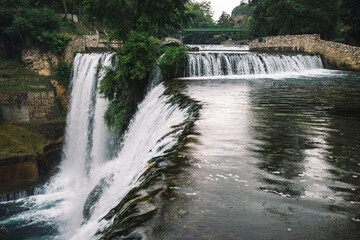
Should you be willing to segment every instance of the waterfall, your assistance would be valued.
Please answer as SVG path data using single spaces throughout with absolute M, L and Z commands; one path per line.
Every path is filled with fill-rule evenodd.
M 162 73 L 160 68 L 157 64 L 152 74 L 150 75 L 149 84 L 148 82 L 147 92 L 151 91 L 152 89 L 161 83 L 162 79 Z
M 239 75 L 262 74 L 267 74 L 289 72 L 299 72 L 307 70 L 323 68 L 322 62 L 320 56 L 312 56 L 299 54 L 295 55 L 267 54 L 244 53 L 201 52 L 197 53 L 189 53 L 188 58 L 187 69 L 185 75 L 187 77 L 219 76 L 224 75 Z
M 93 55 L 78 55 L 75 60 L 73 86 L 71 97 L 71 106 L 67 121 L 66 136 L 62 170 L 51 185 L 62 186 L 66 189 L 66 195 L 61 205 L 65 212 L 62 218 L 61 232 L 65 233 L 65 239 L 89 239 L 96 233 L 97 229 L 107 226 L 108 222 L 104 220 L 100 221 L 108 211 L 112 209 L 127 193 L 139 183 L 138 179 L 146 168 L 147 162 L 154 157 L 160 155 L 174 144 L 176 141 L 172 134 L 163 139 L 161 138 L 171 132 L 171 126 L 183 121 L 185 115 L 183 111 L 167 104 L 167 98 L 162 96 L 165 89 L 163 85 L 159 85 L 151 90 L 139 106 L 136 114 L 130 125 L 129 130 L 124 138 L 122 150 L 112 159 L 107 158 L 109 151 L 116 147 L 107 140 L 109 135 L 102 118 L 107 104 L 106 101 L 96 96 L 96 88 L 97 84 L 96 77 L 96 64 L 109 64 L 111 55 L 91 54 Z
M 199 48 L 200 51 L 247 51 L 249 50 L 249 46 L 247 45 L 213 45 L 209 44 L 211 45 L 187 45 L 193 48 Z
M 97 94 L 97 87 L 104 72 L 97 66 L 102 65 L 108 66 L 111 61 L 112 54 L 77 54 L 74 62 L 70 108 L 67 118 L 66 130 L 62 161 L 58 174 L 54 176 L 44 188 L 43 193 L 15 201 L 19 204 L 20 212 L 4 219 L 0 219 L 0 226 L 4 225 L 13 232 L 17 232 L 17 227 L 22 230 L 36 226 L 38 232 L 46 232 L 46 239 L 94 239 L 96 233 L 111 224 L 111 220 L 105 220 L 104 216 L 121 201 L 129 191 L 141 183 L 141 176 L 147 169 L 150 160 L 163 154 L 177 143 L 177 137 L 183 130 L 174 131 L 174 127 L 183 122 L 188 114 L 185 108 L 170 103 L 169 98 L 165 93 L 166 87 L 162 84 L 153 87 L 140 105 L 123 139 L 121 151 L 113 136 L 104 124 L 103 115 L 108 103 Z M 4 204 L 14 204 L 10 201 Z

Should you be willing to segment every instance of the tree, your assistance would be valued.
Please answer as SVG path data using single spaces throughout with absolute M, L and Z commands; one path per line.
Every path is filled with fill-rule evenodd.
M 211 9 L 211 5 L 209 1 L 203 1 L 199 2 L 192 2 L 187 5 L 187 14 L 193 17 L 188 24 L 184 25 L 185 28 L 212 28 L 216 26 L 213 19 L 213 14 Z M 209 43 L 213 43 L 214 37 L 214 33 L 198 33 L 191 35 L 187 36 L 182 40 L 188 44 Z
M 254 11 L 255 7 L 243 2 L 241 2 L 238 6 L 234 8 L 231 14 L 231 17 L 234 22 L 234 27 L 239 28 L 246 28 L 246 25 L 247 27 L 249 17 L 252 16 Z
M 356 39 L 356 45 L 360 45 L 360 13 L 359 15 L 360 9 L 360 1 L 358 0 L 343 0 L 341 4 L 341 11 L 340 15 L 343 22 L 346 25 L 350 28 L 348 32 L 348 34 Z
M 135 113 L 137 104 L 141 101 L 144 95 L 144 90 L 147 84 L 149 73 L 153 70 L 158 56 L 157 53 L 156 40 L 148 35 L 147 33 L 142 32 L 130 31 L 119 53 L 117 54 L 117 58 L 112 67 L 108 68 L 105 76 L 100 83 L 100 93 L 105 97 L 111 101 L 105 113 L 104 119 L 108 125 L 114 127 L 121 132 L 124 133 L 129 122 L 133 114 Z
M 203 1 L 199 3 L 197 2 L 191 3 L 187 5 L 187 13 L 193 17 L 185 27 L 200 28 L 210 28 L 215 26 L 215 24 L 213 20 L 213 15 L 211 9 L 211 5 L 209 1 Z
M 326 39 L 332 39 L 336 34 L 338 23 L 339 0 L 332 1 L 324 0 L 253 0 L 249 3 L 255 7 L 253 18 L 252 28 L 250 32 L 256 37 L 270 35 L 300 34 L 309 33 L 319 33 Z
M 217 27 L 222 28 L 232 28 L 234 24 L 232 18 L 231 20 L 231 16 L 227 13 L 223 11 L 217 23 Z
M 42 6 L 35 7 L 42 2 L 38 1 L 13 0 L 0 0 L 0 36 L 5 43 L 11 41 L 13 45 L 29 39 L 34 45 L 37 45 L 45 50 L 49 50 L 55 53 L 59 53 L 63 51 L 67 38 L 63 35 L 57 33 L 60 27 L 59 23 L 60 19 L 58 15 L 52 10 Z
M 107 109 L 104 117 L 108 126 L 114 127 L 122 133 L 124 133 L 133 114 L 135 113 L 137 104 L 143 99 L 150 74 L 153 70 L 156 64 L 156 60 L 160 55 L 160 51 L 157 46 L 159 43 L 155 40 L 154 36 L 164 36 L 169 29 L 179 29 L 189 21 L 191 15 L 187 11 L 185 4 L 188 3 L 188 0 L 159 0 L 155 1 L 145 0 L 84 0 L 83 5 L 85 16 L 89 19 L 107 26 L 110 28 L 111 34 L 110 38 L 123 41 L 123 46 L 116 55 L 114 63 L 112 67 L 107 69 L 107 72 L 100 84 L 100 94 L 111 101 Z
M 84 0 L 82 5 L 87 18 L 110 27 L 111 31 L 111 38 L 114 39 L 125 40 L 129 32 L 133 30 L 147 33 L 158 36 L 170 29 L 180 29 L 182 25 L 189 20 L 189 16 L 185 13 L 186 9 L 185 5 L 189 0 L 159 0 L 155 1 L 143 0 Z

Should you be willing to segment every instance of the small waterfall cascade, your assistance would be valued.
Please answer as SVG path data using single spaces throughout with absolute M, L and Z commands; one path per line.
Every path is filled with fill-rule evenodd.
M 288 72 L 298 72 L 315 69 L 323 69 L 322 59 L 318 56 L 303 55 L 299 54 L 293 55 L 271 54 L 243 53 L 206 52 L 193 52 L 188 54 L 188 62 L 185 77 L 207 77 L 214 76 L 235 75 L 268 74 Z
M 148 82 L 147 92 L 151 91 L 152 89 L 161 83 L 162 79 L 162 73 L 160 68 L 157 64 L 152 74 L 150 75 L 149 84 Z
M 249 46 L 247 45 L 213 45 L 210 44 L 206 45 L 187 45 L 193 48 L 199 48 L 200 51 L 247 51 L 249 50 Z

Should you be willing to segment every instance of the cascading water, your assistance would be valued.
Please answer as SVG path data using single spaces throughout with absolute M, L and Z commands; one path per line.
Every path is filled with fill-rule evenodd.
M 249 50 L 249 46 L 247 45 L 189 45 L 190 47 L 195 48 L 199 48 L 200 51 L 247 51 Z
M 333 114 L 330 110 L 347 94 L 336 94 L 312 77 L 308 70 L 323 69 L 320 56 L 265 54 L 223 51 L 220 45 L 215 52 L 188 53 L 187 79 L 191 80 L 203 77 L 211 79 L 202 81 L 169 81 L 161 84 L 161 71 L 157 67 L 148 86 L 148 94 L 139 106 L 120 147 L 116 140 L 116 134 L 108 131 L 103 121 L 103 115 L 108 103 L 97 95 L 97 87 L 103 74 L 98 65 L 110 65 L 112 54 L 77 54 L 74 63 L 70 111 L 68 115 L 62 163 L 58 172 L 37 195 L 0 203 L 0 227 L 7 227 L 13 239 L 159 239 L 195 238 L 212 239 L 254 238 L 265 239 L 274 232 L 274 228 L 283 235 L 274 237 L 289 239 L 298 237 L 299 230 L 291 236 L 286 235 L 301 222 L 313 226 L 313 216 L 328 216 L 325 194 L 331 194 L 330 190 L 334 183 L 347 186 L 334 178 L 322 188 L 318 200 L 311 189 L 317 184 L 324 184 L 323 180 L 313 176 L 318 174 L 318 165 L 311 162 L 327 158 L 330 147 L 313 152 L 326 141 L 333 141 L 336 147 L 338 138 L 327 136 L 340 133 L 345 124 L 339 124 L 340 130 L 336 130 L 338 115 L 329 121 Z M 324 107 L 325 101 L 318 101 L 318 90 L 311 95 L 311 89 L 324 86 L 323 98 L 335 101 Z M 293 223 L 287 220 L 293 216 L 289 210 L 304 207 L 304 211 L 297 211 Z M 294 82 L 290 71 L 307 74 Z M 228 81 L 212 81 L 211 76 L 217 76 L 221 79 L 236 76 Z M 275 73 L 283 73 L 283 81 L 276 81 Z M 325 170 L 326 178 L 338 166 Z M 349 97 L 356 93 L 356 89 L 349 88 Z M 315 183 L 306 188 L 302 186 L 307 181 Z M 337 229 L 335 224 L 327 225 L 326 229 Z M 328 198 L 331 204 L 342 199 Z M 325 77 L 324 83 L 337 84 Z M 299 213 L 303 218 L 308 212 L 312 213 L 303 219 L 297 218 Z M 352 198 L 351 204 L 358 204 L 357 198 Z M 298 203 L 303 201 L 302 197 L 307 198 L 303 206 Z M 356 192 L 355 186 L 346 192 Z M 333 163 L 329 154 L 329 160 L 324 165 Z M 255 77 L 247 81 L 247 74 Z M 335 131 L 327 131 L 333 124 Z M 345 202 L 338 202 L 340 210 Z M 351 162 L 357 155 L 347 158 Z M 262 229 L 261 235 L 257 235 L 258 229 Z M 356 180 L 358 175 L 351 173 Z M 277 213 L 274 208 L 282 210 Z
M 299 55 L 262 54 L 248 53 L 230 53 L 201 52 L 197 53 L 188 53 L 188 61 L 186 73 L 186 77 L 202 77 L 232 75 L 268 74 L 290 72 L 299 72 L 314 69 L 322 69 L 323 67 L 320 56 Z
M 61 231 L 68 238 L 80 224 L 82 220 L 82 210 L 90 190 L 92 177 L 98 166 L 110 159 L 116 149 L 115 144 L 109 144 L 115 138 L 111 138 L 112 134 L 108 131 L 103 121 L 103 116 L 108 103 L 97 94 L 97 87 L 104 72 L 99 70 L 99 65 L 110 66 L 112 54 L 78 54 L 74 61 L 74 66 L 70 109 L 67 119 L 67 123 L 65 137 L 65 142 L 63 148 L 63 156 L 60 173 L 51 180 L 46 192 L 63 192 L 63 198 L 58 207 L 63 210 L 59 217 L 62 223 Z
M 0 219 L 0 226 L 5 225 L 13 235 L 17 229 L 33 229 L 26 232 L 37 231 L 36 238 L 51 239 L 93 239 L 97 231 L 101 230 L 112 222 L 102 218 L 132 189 L 141 183 L 139 178 L 147 168 L 148 163 L 152 158 L 160 156 L 178 142 L 176 137 L 182 131 L 174 131 L 173 126 L 183 122 L 187 117 L 186 109 L 180 108 L 175 104 L 170 104 L 168 97 L 164 95 L 165 87 L 161 84 L 153 87 L 139 106 L 134 118 L 130 124 L 129 129 L 124 138 L 123 145 L 120 152 L 113 154 L 120 148 L 114 142 L 114 135 L 108 131 L 103 121 L 103 115 L 107 105 L 106 101 L 98 96 L 97 87 L 103 73 L 97 66 L 101 65 L 110 66 L 112 54 L 77 54 L 74 63 L 70 111 L 68 113 L 63 157 L 59 173 L 51 179 L 45 187 L 44 193 L 18 200 L 1 203 L 5 206 L 17 204 L 16 211 L 5 219 Z M 29 235 L 20 235 L 16 238 L 30 237 Z

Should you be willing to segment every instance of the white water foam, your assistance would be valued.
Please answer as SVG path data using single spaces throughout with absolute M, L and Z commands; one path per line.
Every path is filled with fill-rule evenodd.
M 340 77 L 347 74 L 343 71 L 324 69 L 313 69 L 311 70 L 306 70 L 299 72 L 285 72 L 266 74 L 258 74 L 236 75 L 226 75 L 210 76 L 190 77 L 186 77 L 176 78 L 179 80 L 237 80 L 242 79 L 240 80 L 255 79 L 271 79 L 275 80 L 292 79 L 313 79 L 326 77 L 331 76 L 336 76 Z
M 290 72 L 301 72 L 314 69 L 323 69 L 323 65 L 320 56 L 299 55 L 262 54 L 248 53 L 247 54 L 241 53 L 225 53 L 221 52 L 217 53 L 211 52 L 200 52 L 198 53 L 188 53 L 188 59 L 187 68 L 185 76 L 188 77 L 209 77 L 216 76 L 249 75 L 270 74 Z
M 247 51 L 249 50 L 249 46 L 247 45 L 214 45 L 208 44 L 210 45 L 187 45 L 194 48 L 195 47 L 199 48 L 200 51 Z
M 122 150 L 112 159 L 107 159 L 106 152 L 115 147 L 110 144 L 108 140 L 111 135 L 105 126 L 102 117 L 108 103 L 99 97 L 95 90 L 102 73 L 98 68 L 98 64 L 109 65 L 111 54 L 78 54 L 75 59 L 71 98 L 71 106 L 68 114 L 62 163 L 59 172 L 47 185 L 45 193 L 15 201 L 25 210 L 0 222 L 0 224 L 9 225 L 19 224 L 23 226 L 38 225 L 57 227 L 61 236 L 53 236 L 52 239 L 93 239 L 98 230 L 106 227 L 110 222 L 106 220 L 101 220 L 112 208 L 116 206 L 127 193 L 139 184 L 139 177 L 147 169 L 148 161 L 154 157 L 159 156 L 176 144 L 177 139 L 175 133 L 167 135 L 173 130 L 172 126 L 183 122 L 186 117 L 186 110 L 181 110 L 175 105 L 168 104 L 168 98 L 163 95 L 165 88 L 163 84 L 154 87 L 147 95 L 142 103 L 138 105 L 138 110 L 125 135 Z
M 75 232 L 70 239 L 88 239 L 95 234 L 97 230 L 105 227 L 109 222 L 105 220 L 99 221 L 111 209 L 132 189 L 139 184 L 138 179 L 145 170 L 149 160 L 154 157 L 162 155 L 165 151 L 173 146 L 176 142 L 176 138 L 173 134 L 159 141 L 162 137 L 171 131 L 171 126 L 178 124 L 185 120 L 185 112 L 178 109 L 176 106 L 172 106 L 167 103 L 167 98 L 162 95 L 165 89 L 161 83 L 151 91 L 146 97 L 142 104 L 139 105 L 139 109 L 133 121 L 125 138 L 122 150 L 115 159 L 99 167 L 92 178 L 93 186 L 101 181 L 101 179 L 106 178 L 108 185 L 103 191 L 101 198 L 94 207 L 94 211 L 89 221 L 84 224 Z

